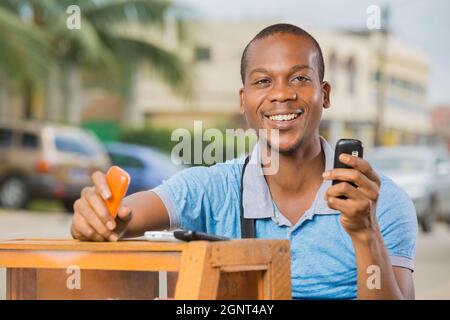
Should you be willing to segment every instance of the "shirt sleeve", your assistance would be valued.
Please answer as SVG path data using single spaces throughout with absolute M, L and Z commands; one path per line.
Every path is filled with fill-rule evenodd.
M 412 201 L 403 189 L 397 186 L 390 178 L 383 177 L 380 192 L 379 205 L 377 209 L 377 213 L 378 221 L 384 241 L 386 247 L 391 260 L 392 265 L 407 268 L 414 271 L 414 262 L 416 250 L 416 243 L 418 231 L 418 227 L 416 211 Z
M 206 231 L 205 220 L 206 213 L 205 211 L 208 207 L 208 203 L 205 182 L 208 179 L 207 168 L 203 167 L 192 167 L 181 171 L 170 178 L 157 187 L 151 190 L 153 192 L 158 195 L 164 204 L 168 213 L 170 222 L 170 228 L 184 228 L 193 230 Z

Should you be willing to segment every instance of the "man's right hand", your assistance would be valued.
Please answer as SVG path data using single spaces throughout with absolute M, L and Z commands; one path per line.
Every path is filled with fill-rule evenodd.
M 92 175 L 94 186 L 82 188 L 81 196 L 74 204 L 74 213 L 72 221 L 71 232 L 73 238 L 81 240 L 94 241 L 117 241 L 123 235 L 132 216 L 130 207 L 120 206 L 116 219 L 113 219 L 109 213 L 104 200 L 112 196 L 106 180 L 105 174 L 99 171 L 95 171 Z

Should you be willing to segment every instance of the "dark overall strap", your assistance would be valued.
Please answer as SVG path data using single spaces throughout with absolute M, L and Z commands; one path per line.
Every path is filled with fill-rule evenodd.
M 255 219 L 248 219 L 244 218 L 243 197 L 243 188 L 244 190 L 243 181 L 244 175 L 247 165 L 249 161 L 249 156 L 247 156 L 245 160 L 243 168 L 241 177 L 240 202 L 240 210 L 241 232 L 241 237 L 242 239 L 247 238 L 255 238 Z

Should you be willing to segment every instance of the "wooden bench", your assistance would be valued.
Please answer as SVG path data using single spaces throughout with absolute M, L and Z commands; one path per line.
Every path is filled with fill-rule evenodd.
M 7 268 L 7 299 L 155 299 L 159 294 L 158 271 L 168 271 L 168 296 L 177 299 L 291 299 L 290 270 L 290 252 L 288 240 L 267 240 L 251 239 L 214 242 L 201 241 L 173 243 L 165 242 L 161 243 L 138 240 L 128 240 L 116 242 L 83 242 L 75 240 L 27 239 L 0 241 L 0 268 Z

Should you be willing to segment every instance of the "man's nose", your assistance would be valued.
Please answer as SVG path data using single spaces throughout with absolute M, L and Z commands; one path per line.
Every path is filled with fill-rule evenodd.
M 272 102 L 285 102 L 291 100 L 296 100 L 297 98 L 297 94 L 293 88 L 286 84 L 279 84 L 273 86 L 268 95 L 268 99 Z

